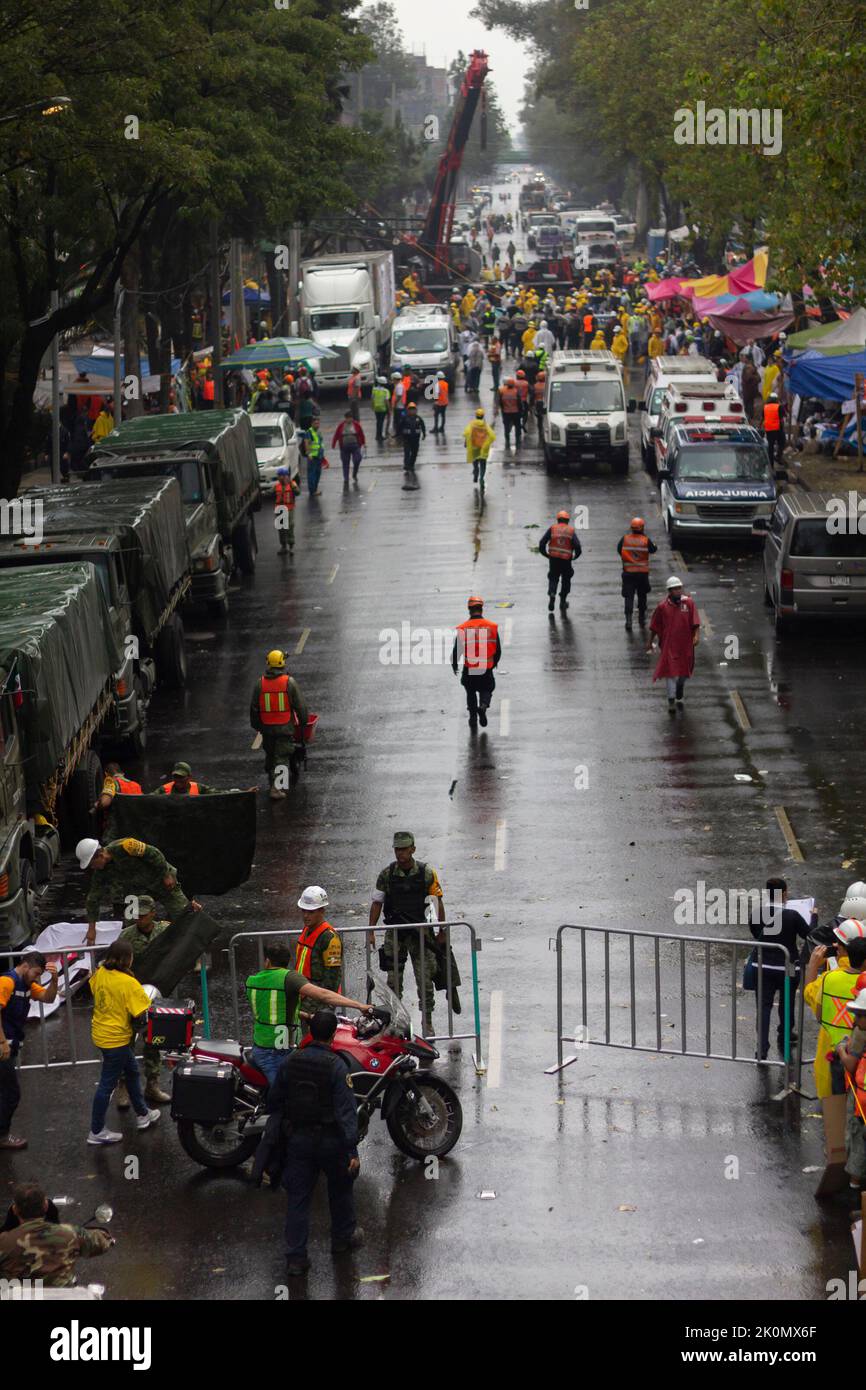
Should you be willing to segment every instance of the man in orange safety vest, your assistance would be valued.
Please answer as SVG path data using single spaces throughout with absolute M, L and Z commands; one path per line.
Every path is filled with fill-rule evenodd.
M 478 723 L 487 726 L 487 712 L 495 685 L 493 672 L 501 657 L 501 646 L 497 623 L 483 618 L 483 598 L 473 594 L 468 600 L 469 618 L 457 627 L 452 654 L 452 668 L 456 674 L 461 658 L 463 662 L 461 682 L 465 689 L 470 728 L 475 729 Z

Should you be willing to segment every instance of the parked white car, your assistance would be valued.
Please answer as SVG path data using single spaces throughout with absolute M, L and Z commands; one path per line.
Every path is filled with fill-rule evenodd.
M 299 471 L 299 450 L 294 424 L 285 411 L 253 413 L 251 419 L 262 493 L 274 492 L 277 470 L 281 467 L 286 467 L 292 477 Z

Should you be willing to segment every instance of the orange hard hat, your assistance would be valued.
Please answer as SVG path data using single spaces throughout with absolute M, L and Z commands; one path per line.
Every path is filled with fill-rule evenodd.
M 564 520 L 568 521 L 570 518 L 570 512 L 566 509 L 560 509 L 557 513 L 556 521 Z
M 633 517 L 630 524 L 632 531 L 640 531 L 644 529 L 646 524 L 644 518 L 640 517 Z
M 518 378 L 525 378 L 525 371 L 519 368 L 516 374 Z
M 483 607 L 483 598 L 473 594 L 467 601 L 467 605 L 469 609 L 476 607 Z

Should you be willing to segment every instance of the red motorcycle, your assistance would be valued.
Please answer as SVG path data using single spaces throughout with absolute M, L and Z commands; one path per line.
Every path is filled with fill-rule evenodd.
M 377 984 L 373 996 L 383 1002 L 358 1019 L 341 1017 L 331 1046 L 349 1061 L 357 1107 L 360 1140 L 366 1136 L 373 1113 L 379 1111 L 397 1148 L 407 1156 L 421 1160 L 446 1155 L 456 1144 L 463 1126 L 460 1100 L 449 1084 L 429 1070 L 440 1054 L 432 1044 L 412 1033 L 409 1014 L 400 1000 L 388 988 Z M 180 1143 L 190 1157 L 205 1168 L 237 1167 L 255 1153 L 268 1119 L 264 1106 L 268 1080 L 251 1061 L 251 1050 L 234 1041 L 196 1039 L 188 1051 L 165 1054 L 167 1062 L 175 1069 L 171 1114 L 177 1125 Z

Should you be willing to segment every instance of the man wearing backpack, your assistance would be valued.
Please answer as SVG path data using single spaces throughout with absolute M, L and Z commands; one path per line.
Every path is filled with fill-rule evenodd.
M 362 450 L 366 442 L 362 426 L 349 410 L 346 413 L 343 420 L 337 427 L 332 438 L 332 447 L 339 445 L 345 487 L 349 487 L 349 469 L 352 464 L 353 478 L 356 483 L 362 456 Z
M 383 914 L 386 927 L 424 922 L 426 899 L 435 899 L 439 923 L 445 922 L 444 900 L 436 872 L 430 864 L 414 860 L 414 835 L 410 832 L 396 832 L 393 841 L 395 859 L 377 877 L 370 908 L 368 943 L 375 948 L 375 927 Z M 396 994 L 402 994 L 403 973 L 407 956 L 411 956 L 419 1001 L 425 1023 L 429 1021 L 434 1007 L 435 942 L 445 940 L 441 926 L 437 934 L 429 927 L 423 931 L 387 931 L 379 960 L 388 971 L 388 985 Z M 421 935 L 424 939 L 423 967 L 421 959 Z M 394 940 L 396 936 L 397 964 L 394 960 Z

